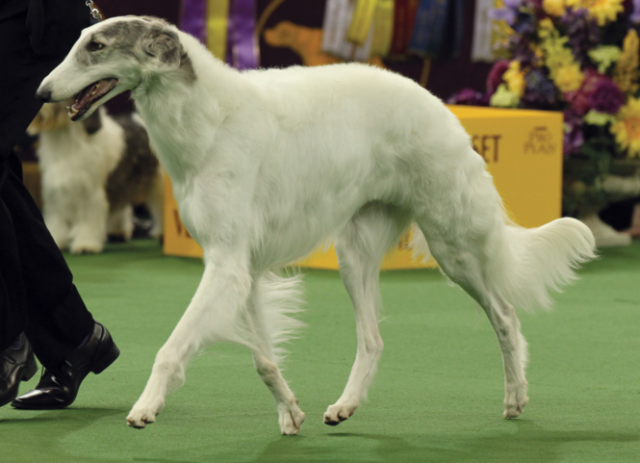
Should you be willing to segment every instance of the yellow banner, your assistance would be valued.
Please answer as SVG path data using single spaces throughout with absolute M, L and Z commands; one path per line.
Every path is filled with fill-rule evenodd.
M 366 41 L 372 25 L 378 2 L 378 0 L 357 0 L 357 4 L 354 11 L 347 35 L 347 40 L 357 45 L 363 45 Z
M 227 24 L 228 18 L 229 0 L 207 0 L 207 44 L 208 48 L 214 56 L 223 61 L 225 60 L 227 40 Z
M 373 37 L 370 54 L 373 56 L 386 57 L 389 53 L 393 37 L 394 14 L 395 4 L 395 0 L 378 0 L 373 22 L 374 26 Z

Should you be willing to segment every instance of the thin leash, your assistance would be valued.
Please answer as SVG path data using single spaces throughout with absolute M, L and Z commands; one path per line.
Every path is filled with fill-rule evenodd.
M 105 18 L 103 18 L 101 13 L 94 5 L 94 4 L 93 0 L 86 0 L 85 5 L 90 9 L 92 17 L 98 21 L 101 21 Z

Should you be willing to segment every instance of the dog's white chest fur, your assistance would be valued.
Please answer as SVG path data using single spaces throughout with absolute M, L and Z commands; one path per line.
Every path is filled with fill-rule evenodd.
M 453 116 L 431 95 L 423 91 L 414 83 L 389 73 L 359 65 L 345 65 L 322 69 L 299 68 L 234 74 L 234 81 L 197 79 L 193 88 L 166 97 L 167 114 L 138 100 L 138 107 L 149 126 L 150 135 L 164 166 L 171 176 L 182 219 L 188 230 L 203 247 L 238 237 L 237 226 L 250 244 L 256 263 L 265 268 L 302 257 L 347 222 L 364 203 L 377 201 L 410 207 L 411 197 L 407 187 L 420 175 L 427 181 L 433 173 L 424 172 L 424 163 L 417 164 L 411 159 L 416 156 L 428 157 L 449 149 L 450 153 L 438 175 L 445 177 L 455 174 L 445 168 L 466 159 L 480 171 L 485 170 L 482 161 L 470 148 L 468 137 Z M 446 139 L 434 136 L 443 126 L 456 134 Z M 198 75 L 206 75 L 207 68 L 195 67 Z M 206 102 L 210 95 L 216 95 L 216 99 Z

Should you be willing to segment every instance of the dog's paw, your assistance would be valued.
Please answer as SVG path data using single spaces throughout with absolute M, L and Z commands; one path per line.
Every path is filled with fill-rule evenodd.
M 145 428 L 146 424 L 154 423 L 158 414 L 159 414 L 163 407 L 162 405 L 155 405 L 147 406 L 136 403 L 126 418 L 128 426 L 139 429 Z
M 327 410 L 324 415 L 324 423 L 331 426 L 336 426 L 341 422 L 346 420 L 353 415 L 356 409 L 357 409 L 357 405 L 352 405 L 339 402 L 330 406 L 329 406 Z
M 279 422 L 281 433 L 284 435 L 294 435 L 298 434 L 305 419 L 305 413 L 301 411 L 297 405 L 296 406 L 286 409 L 279 410 Z
M 71 253 L 76 254 L 97 254 L 102 252 L 104 246 L 101 241 L 80 241 L 82 242 L 74 241 L 69 248 Z
M 162 238 L 163 232 L 163 228 L 161 224 L 159 225 L 154 225 L 149 232 L 149 236 L 154 239 L 158 240 Z
M 70 240 L 66 235 L 58 234 L 54 234 L 52 231 L 52 236 L 58 248 L 63 251 L 67 250 L 69 247 Z
M 519 417 L 522 413 L 524 408 L 528 402 L 527 391 L 527 383 L 521 386 L 512 386 L 507 388 L 504 403 L 505 410 L 503 414 L 505 419 L 511 419 Z

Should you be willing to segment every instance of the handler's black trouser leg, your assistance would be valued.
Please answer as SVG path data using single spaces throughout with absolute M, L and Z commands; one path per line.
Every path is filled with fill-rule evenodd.
M 0 351 L 5 349 L 23 330 L 32 343 L 37 357 L 49 369 L 55 371 L 58 364 L 70 354 L 93 329 L 93 318 L 86 308 L 72 280 L 72 275 L 62 255 L 46 227 L 41 214 L 31 196 L 22 183 L 21 163 L 13 152 L 2 169 L 7 169 L 5 181 L 0 190 L 0 282 L 0 309 Z
M 0 351 L 4 350 L 23 330 L 32 343 L 37 356 L 46 368 L 55 372 L 58 364 L 70 354 L 92 330 L 94 323 L 72 281 L 72 275 L 62 255 L 46 227 L 42 215 L 22 182 L 21 164 L 12 148 L 42 105 L 34 97 L 39 84 L 64 57 L 43 57 L 32 50 L 25 26 L 29 1 L 4 0 L 0 4 L 0 91 Z M 73 2 L 75 8 L 86 8 L 82 2 Z

